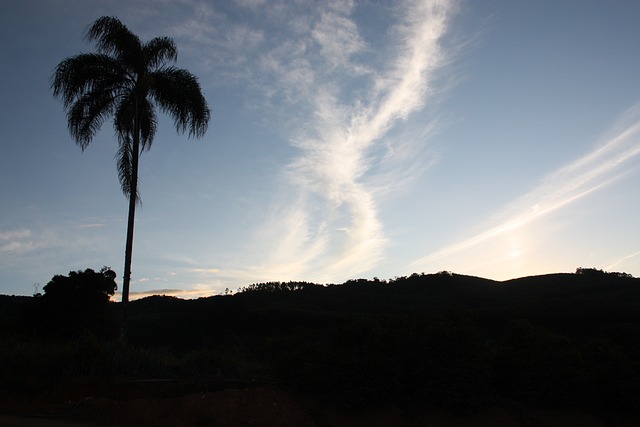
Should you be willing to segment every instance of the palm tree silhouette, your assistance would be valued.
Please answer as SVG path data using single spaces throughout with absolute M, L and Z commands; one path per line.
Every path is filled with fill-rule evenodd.
M 116 157 L 119 179 L 124 193 L 129 199 L 129 204 L 122 297 L 123 307 L 123 337 L 126 329 L 131 271 L 135 209 L 139 201 L 138 174 L 139 153 L 151 147 L 157 128 L 156 107 L 171 116 L 179 134 L 188 131 L 189 137 L 202 137 L 206 131 L 210 116 L 210 111 L 196 77 L 186 70 L 169 65 L 177 61 L 177 48 L 173 40 L 167 37 L 158 37 L 144 43 L 115 17 L 101 17 L 88 27 L 85 36 L 88 41 L 96 41 L 98 53 L 83 53 L 67 58 L 58 64 L 51 78 L 51 85 L 54 97 L 61 100 L 66 111 L 70 134 L 83 151 L 91 142 L 105 120 L 112 116 L 119 145 Z

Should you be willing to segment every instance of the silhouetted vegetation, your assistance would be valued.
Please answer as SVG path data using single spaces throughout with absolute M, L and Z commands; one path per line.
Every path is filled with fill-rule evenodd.
M 26 329 L 17 335 L 8 331 L 26 307 L 45 299 L 52 288 L 47 285 L 44 297 L 33 299 L 0 297 L 0 332 L 9 344 L 0 362 L 6 371 L 1 383 L 7 387 L 28 370 L 39 379 L 38 384 L 53 381 L 51 371 L 66 375 L 186 378 L 215 378 L 219 380 L 277 384 L 295 393 L 334 402 L 347 407 L 368 407 L 381 404 L 428 405 L 457 412 L 470 411 L 490 405 L 535 405 L 603 411 L 637 412 L 640 407 L 640 280 L 623 273 L 607 273 L 592 269 L 578 269 L 575 274 L 552 274 L 500 282 L 450 273 L 420 274 L 386 280 L 352 280 L 340 285 L 272 282 L 250 285 L 236 294 L 189 300 L 166 297 L 151 297 L 132 302 L 128 344 L 103 339 L 89 329 L 75 338 L 44 343 Z M 119 303 L 106 303 L 111 312 L 118 310 Z
M 99 272 L 89 269 L 69 272 L 68 276 L 55 275 L 43 289 L 45 294 L 36 296 L 30 321 L 35 334 L 47 337 L 76 337 L 90 331 L 100 336 L 114 336 L 117 328 L 113 313 L 109 306 L 110 298 L 115 292 L 117 285 L 115 281 L 116 273 L 108 267 L 103 267 Z

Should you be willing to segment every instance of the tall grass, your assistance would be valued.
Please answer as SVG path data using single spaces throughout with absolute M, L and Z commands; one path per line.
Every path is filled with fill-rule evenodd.
M 100 338 L 90 333 L 86 333 L 78 338 L 67 340 L 4 340 L 3 350 L 0 354 L 0 389 L 28 392 L 55 385 L 76 378 L 107 380 L 111 378 L 146 379 L 169 379 L 201 377 L 218 377 L 222 379 L 236 380 L 263 379 L 269 376 L 267 368 L 247 351 L 235 346 L 222 349 L 206 348 L 178 353 L 167 348 L 144 348 L 114 339 Z

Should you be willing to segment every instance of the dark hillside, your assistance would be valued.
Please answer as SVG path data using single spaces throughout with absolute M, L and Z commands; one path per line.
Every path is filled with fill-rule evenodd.
M 265 283 L 252 285 L 237 294 L 189 300 L 157 296 L 131 302 L 127 349 L 112 346 L 86 335 L 70 347 L 76 364 L 57 370 L 65 375 L 122 375 L 138 377 L 203 378 L 246 383 L 276 384 L 289 392 L 353 408 L 387 404 L 431 406 L 457 412 L 470 411 L 490 405 L 520 404 L 599 411 L 637 412 L 640 407 L 640 279 L 621 274 L 579 269 L 576 274 L 558 274 L 523 278 L 500 282 L 444 272 L 430 275 L 416 274 L 387 281 L 359 279 L 336 285 L 323 286 L 306 283 Z M 19 323 L 30 300 L 7 297 L 0 298 L 0 328 L 4 341 L 14 344 L 20 340 L 8 325 Z M 22 352 L 6 352 L 2 366 L 16 368 L 2 377 L 5 388 L 15 383 L 20 369 L 33 369 L 17 362 L 26 360 Z M 64 351 L 59 349 L 58 361 L 41 363 L 45 366 L 69 363 Z M 23 339 L 32 342 L 35 336 L 23 328 Z M 117 319 L 118 303 L 109 304 Z M 105 359 L 104 352 L 110 348 L 116 353 Z M 52 380 L 46 375 L 41 382 Z

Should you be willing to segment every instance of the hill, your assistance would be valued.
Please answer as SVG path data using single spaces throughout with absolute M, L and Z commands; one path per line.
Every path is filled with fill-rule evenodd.
M 91 333 L 57 342 L 38 335 L 37 325 L 24 320 L 35 308 L 34 298 L 0 297 L 0 329 L 7 351 L 3 352 L 1 385 L 6 391 L 55 384 L 75 377 L 94 378 L 109 382 L 116 378 L 190 380 L 192 387 L 210 389 L 232 384 L 273 386 L 288 393 L 349 408 L 369 408 L 391 405 L 407 408 L 430 407 L 461 414 L 493 406 L 533 405 L 548 408 L 579 408 L 600 413 L 636 413 L 640 407 L 640 279 L 622 274 L 580 268 L 577 273 L 527 277 L 501 282 L 450 273 L 416 274 L 387 281 L 359 279 L 336 285 L 273 282 L 251 285 L 237 294 L 188 300 L 158 296 L 132 301 L 127 345 Z M 22 380 L 27 370 L 32 377 L 30 386 Z M 116 317 L 120 304 L 109 304 Z M 46 372 L 56 366 L 57 376 Z M 38 357 L 28 352 L 43 351 Z

